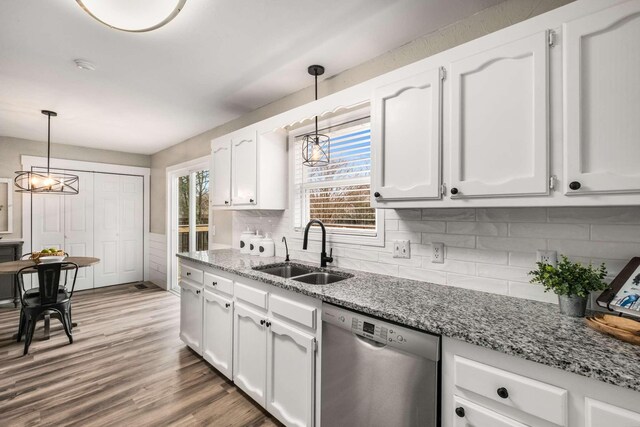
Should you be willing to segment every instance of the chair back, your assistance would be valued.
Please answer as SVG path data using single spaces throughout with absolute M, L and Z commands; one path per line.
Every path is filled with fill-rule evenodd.
M 73 283 L 69 297 L 73 294 L 73 289 L 75 285 L 78 269 L 77 263 L 69 262 L 58 262 L 54 263 L 43 263 L 32 266 L 26 267 L 18 271 L 19 282 L 24 291 L 24 285 L 23 274 L 37 272 L 40 305 L 44 306 L 57 303 L 60 286 L 61 271 L 65 270 L 64 281 L 63 285 L 66 289 L 67 282 L 68 270 L 74 270 Z

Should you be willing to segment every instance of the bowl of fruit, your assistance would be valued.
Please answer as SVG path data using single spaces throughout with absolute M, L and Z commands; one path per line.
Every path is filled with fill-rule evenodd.
M 50 248 L 48 249 L 44 249 L 38 252 L 32 252 L 31 258 L 34 262 L 39 263 L 48 263 L 59 262 L 63 261 L 66 257 L 65 252 L 56 248 Z

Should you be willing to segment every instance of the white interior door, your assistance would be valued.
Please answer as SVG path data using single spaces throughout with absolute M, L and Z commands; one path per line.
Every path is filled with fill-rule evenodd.
M 547 195 L 548 191 L 548 33 L 544 31 L 531 36 L 451 63 L 451 176 L 449 185 L 453 197 L 481 197 L 519 195 Z
M 106 286 L 119 283 L 119 225 L 120 175 L 104 174 L 97 173 L 94 178 L 95 188 L 100 190 L 95 194 L 94 207 L 94 254 L 101 262 L 94 267 L 94 287 Z
M 93 243 L 94 227 L 94 190 L 93 185 L 94 173 L 68 171 L 79 176 L 79 194 L 75 195 L 64 195 L 64 220 L 65 224 L 64 237 L 64 250 L 71 256 L 93 256 L 94 247 Z M 78 270 L 75 290 L 79 290 L 90 289 L 94 287 L 94 267 L 86 267 Z
M 564 70 L 565 118 L 564 188 L 566 194 L 639 192 L 640 188 L 640 81 L 640 0 L 627 2 L 565 24 L 563 28 L 565 64 Z
M 243 135 L 233 138 L 232 145 L 232 205 L 253 205 L 257 203 L 256 199 L 257 189 L 257 157 L 256 134 L 255 130 Z
M 231 202 L 231 141 L 227 139 L 222 139 L 214 142 L 212 146 L 212 166 L 211 177 L 212 181 L 210 198 L 213 206 L 230 206 Z
M 118 283 L 125 283 L 143 280 L 143 179 L 139 176 L 132 176 L 120 175 L 119 179 L 120 193 L 119 191 L 118 241 L 119 266 Z
M 440 69 L 435 69 L 375 90 L 373 98 L 372 135 L 373 150 L 374 186 L 373 194 L 378 193 L 377 201 L 419 199 L 439 199 L 440 195 L 441 162 L 440 158 L 441 136 L 441 82 Z

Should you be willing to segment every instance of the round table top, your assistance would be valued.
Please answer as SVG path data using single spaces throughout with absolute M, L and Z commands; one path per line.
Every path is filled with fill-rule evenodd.
M 35 265 L 35 262 L 31 260 L 21 260 L 17 261 L 12 261 L 0 263 L 0 274 L 15 274 L 22 268 L 31 266 Z M 88 267 L 96 264 L 100 262 L 100 258 L 88 257 L 66 257 L 62 262 L 72 262 L 78 265 L 79 268 Z

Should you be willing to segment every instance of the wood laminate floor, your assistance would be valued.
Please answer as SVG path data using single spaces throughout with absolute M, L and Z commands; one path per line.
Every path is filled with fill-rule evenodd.
M 74 343 L 70 345 L 60 323 L 52 318 L 51 339 L 43 341 L 43 322 L 39 322 L 29 354 L 22 357 L 23 343 L 16 343 L 11 337 L 17 330 L 19 310 L 9 308 L 0 308 L 0 426 L 40 425 L 109 426 L 160 426 L 169 425 L 192 426 L 274 426 L 279 424 L 236 387 L 182 343 L 179 338 L 179 298 L 148 283 L 148 289 L 137 289 L 132 284 L 76 293 L 73 298 L 73 320 L 79 324 L 74 330 Z

